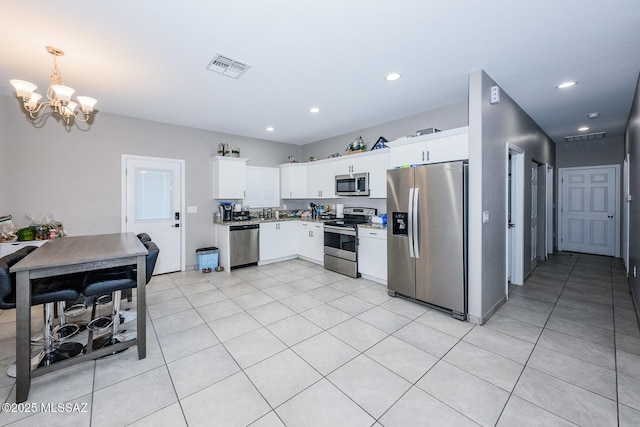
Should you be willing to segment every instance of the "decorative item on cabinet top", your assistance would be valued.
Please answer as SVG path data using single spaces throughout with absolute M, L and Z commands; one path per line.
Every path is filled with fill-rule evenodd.
M 218 145 L 218 149 L 217 154 L 220 156 L 226 156 L 230 153 L 229 148 L 229 144 L 227 143 L 221 143 Z
M 345 151 L 349 154 L 352 154 L 366 151 L 367 145 L 366 143 L 361 136 L 357 137 L 353 142 L 348 145 Z
M 376 142 L 371 149 L 371 150 L 375 150 L 384 148 L 388 148 L 389 147 L 385 144 L 389 141 L 387 139 L 382 136 L 380 136 Z

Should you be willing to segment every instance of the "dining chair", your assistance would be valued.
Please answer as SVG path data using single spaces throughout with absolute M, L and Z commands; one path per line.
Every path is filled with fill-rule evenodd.
M 120 333 L 119 327 L 120 323 L 120 309 L 121 291 L 137 287 L 137 269 L 130 267 L 93 272 L 86 275 L 82 287 L 82 293 L 87 297 L 94 297 L 92 319 L 88 326 L 90 332 L 89 345 L 94 349 L 101 348 L 124 340 Z M 158 258 L 159 248 L 152 240 L 144 243 L 148 251 L 146 258 L 146 284 L 150 281 Z M 110 317 L 96 317 L 96 309 L 100 299 L 106 296 L 111 298 L 112 308 Z M 111 327 L 111 333 L 105 337 L 100 337 L 91 345 L 93 331 L 101 331 Z
M 56 302 L 75 299 L 79 298 L 83 275 L 76 274 L 74 275 L 67 275 L 31 280 L 31 306 L 44 304 L 44 326 L 43 331 L 44 349 L 36 358 L 39 366 L 48 365 L 57 361 L 67 359 L 81 353 L 84 347 L 81 343 L 67 342 L 59 345 L 52 332 L 54 320 L 54 307 Z M 10 268 L 38 248 L 34 246 L 26 246 L 13 253 L 0 258 L 0 310 L 16 309 L 16 274 L 10 272 Z

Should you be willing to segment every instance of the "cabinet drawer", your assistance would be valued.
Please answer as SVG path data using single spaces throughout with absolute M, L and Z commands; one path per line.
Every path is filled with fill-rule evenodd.
M 381 239 L 386 240 L 387 238 L 387 233 L 386 229 L 377 229 L 363 228 L 359 228 L 358 231 L 358 236 L 362 238 L 368 238 Z

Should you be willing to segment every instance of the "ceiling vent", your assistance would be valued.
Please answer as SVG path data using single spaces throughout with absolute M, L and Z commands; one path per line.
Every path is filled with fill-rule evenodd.
M 597 132 L 595 133 L 583 134 L 579 135 L 567 136 L 564 137 L 565 141 L 575 141 L 590 140 L 603 138 L 606 134 L 606 132 Z
M 245 72 L 250 68 L 250 65 L 245 64 L 228 57 L 220 54 L 216 54 L 207 66 L 206 69 L 235 79 L 239 78 Z

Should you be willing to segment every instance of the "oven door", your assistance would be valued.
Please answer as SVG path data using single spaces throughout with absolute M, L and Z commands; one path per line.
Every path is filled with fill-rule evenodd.
M 324 254 L 352 261 L 357 261 L 357 234 L 355 228 L 324 225 Z

